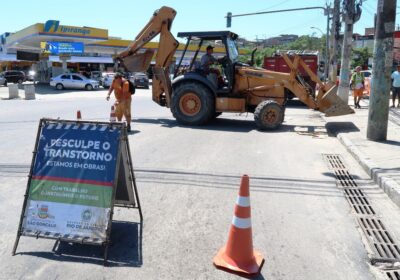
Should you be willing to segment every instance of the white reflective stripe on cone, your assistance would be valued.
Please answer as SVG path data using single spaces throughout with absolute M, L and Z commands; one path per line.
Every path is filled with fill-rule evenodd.
M 239 218 L 235 216 L 234 216 L 232 221 L 232 225 L 233 225 L 238 228 L 244 229 L 252 227 L 251 226 L 251 218 Z
M 245 207 L 249 207 L 250 205 L 250 197 L 238 196 L 236 203 L 238 206 Z

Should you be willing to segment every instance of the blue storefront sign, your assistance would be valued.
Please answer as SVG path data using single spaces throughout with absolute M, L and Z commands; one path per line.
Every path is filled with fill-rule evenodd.
M 43 53 L 54 54 L 52 55 L 65 54 L 83 54 L 84 52 L 84 44 L 81 42 L 41 42 L 41 48 Z

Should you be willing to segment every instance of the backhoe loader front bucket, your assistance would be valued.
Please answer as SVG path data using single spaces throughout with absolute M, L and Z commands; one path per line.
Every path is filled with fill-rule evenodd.
M 322 97 L 318 96 L 317 98 L 317 102 L 318 110 L 324 113 L 328 117 L 333 116 L 337 116 L 355 113 L 353 109 L 348 106 L 344 101 L 337 96 L 337 89 L 338 89 L 336 85 L 333 85 L 324 95 L 323 93 Z
M 146 72 L 150 64 L 154 54 L 154 50 L 150 49 L 148 49 L 143 53 L 138 53 L 133 55 L 129 55 L 123 58 L 122 59 L 123 66 L 130 72 Z

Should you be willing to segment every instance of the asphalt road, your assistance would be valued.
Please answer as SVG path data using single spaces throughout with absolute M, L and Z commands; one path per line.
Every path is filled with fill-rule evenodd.
M 186 127 L 176 124 L 169 110 L 151 102 L 151 90 L 137 90 L 133 103 L 133 132 L 129 137 L 144 218 L 142 231 L 137 223 L 140 219 L 134 210 L 116 209 L 112 231 L 112 244 L 109 255 L 110 267 L 102 267 L 102 249 L 97 247 L 62 243 L 55 253 L 51 252 L 55 241 L 22 237 L 15 257 L 10 257 L 17 229 L 39 118 L 44 117 L 74 119 L 80 109 L 84 120 L 108 120 L 111 102 L 105 101 L 106 91 L 81 92 L 40 89 L 36 100 L 7 100 L 7 88 L 0 87 L 0 223 L 0 279 L 237 279 L 238 277 L 215 269 L 212 264 L 213 257 L 226 241 L 241 176 L 247 173 L 250 177 L 253 239 L 254 247 L 262 253 L 266 260 L 259 279 L 376 279 L 380 274 L 371 267 L 351 210 L 340 189 L 336 188 L 335 179 L 323 158 L 323 154 L 340 154 L 354 177 L 369 195 L 373 204 L 395 233 L 399 233 L 400 212 L 352 159 L 334 136 L 328 135 L 319 113 L 293 102 L 287 109 L 285 123 L 279 130 L 272 132 L 256 131 L 252 114 L 224 114 L 211 124 L 199 127 Z

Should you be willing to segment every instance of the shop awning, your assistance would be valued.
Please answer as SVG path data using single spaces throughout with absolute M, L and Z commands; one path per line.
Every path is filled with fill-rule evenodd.
M 96 57 L 76 56 L 71 56 L 71 58 L 66 62 L 75 63 L 113 63 L 113 59 L 110 57 Z M 21 60 L 17 60 L 16 55 L 17 54 L 0 54 L 0 62 L 3 61 L 10 62 L 19 61 Z M 52 62 L 62 62 L 59 58 L 59 56 L 49 56 L 49 61 Z
M 71 56 L 71 58 L 67 60 L 67 64 L 68 62 L 71 63 L 113 63 L 113 59 L 110 57 L 95 57 L 77 56 Z M 49 56 L 49 61 L 54 62 L 61 62 L 59 56 Z
M 3 61 L 11 62 L 18 61 L 16 58 L 16 54 L 0 54 L 0 62 Z

